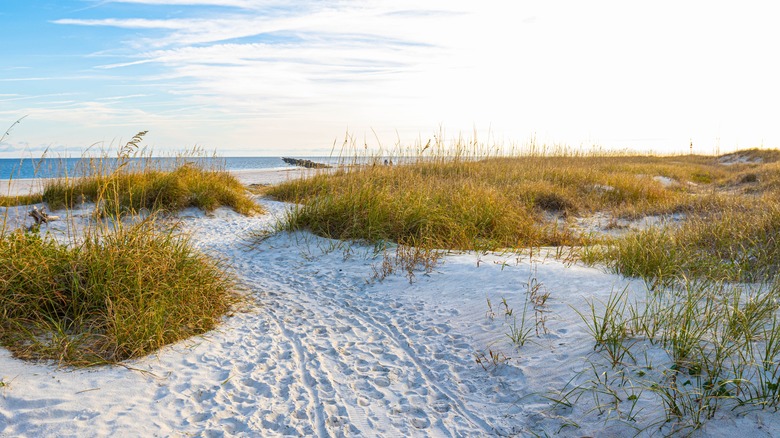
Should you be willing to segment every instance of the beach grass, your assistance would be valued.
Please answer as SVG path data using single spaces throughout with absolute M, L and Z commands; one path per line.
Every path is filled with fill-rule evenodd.
M 38 226 L 11 231 L 3 223 L 0 242 L 0 343 L 22 359 L 51 360 L 70 366 L 87 366 L 119 362 L 146 355 L 165 345 L 211 330 L 229 311 L 238 298 L 234 291 L 234 281 L 226 266 L 196 250 L 187 236 L 179 232 L 174 221 L 158 219 L 165 214 L 192 206 L 208 211 L 227 205 L 240 213 L 251 214 L 260 210 L 239 182 L 225 171 L 206 169 L 185 161 L 168 171 L 153 167 L 154 160 L 129 160 L 138 156 L 142 132 L 120 149 L 116 158 L 87 159 L 83 175 L 47 181 L 43 194 L 18 197 L 6 200 L 20 204 L 42 200 L 52 209 L 92 206 L 94 210 L 84 224 L 77 224 L 72 214 L 66 210 L 69 233 L 61 236 L 41 232 Z
M 640 297 L 623 289 L 614 292 L 605 303 L 589 301 L 576 310 L 594 341 L 594 354 L 583 373 L 593 372 L 594 378 L 573 377 L 576 388 L 567 387 L 549 399 L 567 401 L 588 394 L 594 397 L 596 411 L 607 418 L 634 424 L 637 404 L 648 400 L 661 406 L 665 417 L 653 420 L 663 434 L 684 434 L 701 427 L 721 409 L 780 407 L 780 327 L 778 311 L 780 252 L 777 244 L 780 222 L 778 151 L 749 150 L 724 156 L 659 156 L 599 153 L 535 153 L 510 156 L 481 156 L 462 145 L 456 154 L 418 154 L 416 158 L 395 158 L 396 166 L 363 159 L 342 170 L 271 187 L 267 194 L 296 204 L 283 225 L 290 230 L 306 229 L 325 237 L 383 242 L 421 248 L 420 254 L 437 254 L 432 248 L 482 251 L 565 245 L 580 246 L 578 253 L 586 263 L 598 264 L 625 276 L 643 278 L 648 293 Z M 676 218 L 661 225 L 623 231 L 617 235 L 576 233 L 572 222 L 598 213 L 616 219 L 632 220 L 652 216 Z M 513 320 L 507 335 L 517 349 L 523 348 L 535 325 L 530 323 L 531 279 L 524 308 Z M 507 357 L 492 350 L 476 353 L 476 363 L 496 365 Z M 394 265 L 385 253 L 381 275 L 392 273 Z M 534 300 L 534 317 L 544 314 Z
M 721 410 L 777 409 L 780 404 L 780 358 L 778 302 L 780 283 L 738 284 L 716 281 L 705 278 L 693 279 L 681 278 L 673 283 L 648 285 L 645 295 L 629 299 L 625 290 L 614 291 L 605 303 L 587 302 L 587 311 L 579 312 L 594 341 L 594 357 L 588 358 L 589 367 L 600 379 L 571 380 L 582 382 L 559 392 L 571 400 L 588 394 L 609 402 L 597 403 L 597 410 L 613 420 L 633 422 L 634 408 L 638 402 L 651 400 L 662 407 L 664 416 L 652 421 L 663 435 L 685 435 L 700 428 Z
M 6 207 L 22 205 L 29 205 L 43 202 L 43 196 L 40 194 L 28 194 L 25 195 L 0 196 L 0 207 Z
M 780 206 L 775 195 L 767 195 L 759 197 L 732 200 L 729 205 L 713 214 L 690 215 L 687 220 L 677 226 L 655 227 L 642 230 L 609 240 L 597 249 L 588 253 L 587 262 L 605 264 L 618 273 L 632 277 L 640 277 L 648 280 L 689 278 L 704 278 L 721 281 L 764 281 L 777 275 L 780 265 Z
M 0 297 L 0 342 L 18 357 L 29 359 L 51 359 L 63 364 L 82 366 L 116 362 L 149 354 L 162 346 L 212 329 L 235 301 L 230 277 L 225 273 L 224 267 L 194 250 L 189 240 L 150 221 L 118 228 L 104 234 L 92 232 L 79 244 L 64 244 L 33 232 L 15 231 L 0 238 Z
M 299 204 L 287 220 L 289 229 L 308 229 L 319 235 L 343 239 L 360 239 L 373 242 L 385 240 L 405 244 L 421 244 L 450 249 L 495 249 L 584 244 L 585 238 L 571 231 L 571 219 L 605 211 L 617 218 L 637 219 L 646 216 L 721 210 L 722 206 L 718 197 L 708 193 L 716 187 L 725 186 L 743 170 L 718 165 L 714 157 L 686 156 L 669 157 L 583 154 L 562 156 L 528 155 L 480 158 L 476 156 L 424 156 L 406 160 L 406 164 L 393 166 L 377 164 L 351 166 L 334 173 L 324 173 L 308 179 L 292 181 L 270 188 L 267 193 L 281 200 Z
M 222 206 L 229 207 L 242 214 L 252 214 L 260 211 L 260 207 L 247 195 L 246 190 L 238 180 L 227 172 L 203 169 L 191 164 L 184 164 L 170 171 L 151 170 L 145 169 L 140 171 L 134 170 L 116 172 L 105 176 L 88 176 L 72 179 L 50 180 L 45 186 L 42 199 L 53 210 L 70 207 L 77 203 L 103 201 L 107 211 L 136 212 L 142 209 L 175 212 L 188 207 L 196 207 L 208 212 Z

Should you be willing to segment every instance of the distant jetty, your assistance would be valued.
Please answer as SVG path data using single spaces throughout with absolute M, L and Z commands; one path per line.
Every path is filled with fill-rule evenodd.
M 322 163 L 318 163 L 310 160 L 304 159 L 289 158 L 283 157 L 282 160 L 286 163 L 291 165 L 298 166 L 306 168 L 329 168 L 332 166 Z

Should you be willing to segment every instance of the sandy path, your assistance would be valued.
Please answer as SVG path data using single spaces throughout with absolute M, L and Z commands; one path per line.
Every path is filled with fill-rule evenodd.
M 467 401 L 473 388 L 461 376 L 474 370 L 471 346 L 447 324 L 433 321 L 420 301 L 411 305 L 404 299 L 367 293 L 368 270 L 365 263 L 333 263 L 322 258 L 345 258 L 340 248 L 327 248 L 325 240 L 299 235 L 272 237 L 257 249 L 232 253 L 232 262 L 246 287 L 255 293 L 258 303 L 253 315 L 263 324 L 244 324 L 238 329 L 246 332 L 242 339 L 258 341 L 258 328 L 268 337 L 258 361 L 264 366 L 236 366 L 226 386 L 236 396 L 219 399 L 220 408 L 240 411 L 241 400 L 258 400 L 245 416 L 233 416 L 230 421 L 242 423 L 244 432 L 258 432 L 257 425 L 266 425 L 260 430 L 307 435 L 333 436 L 350 435 L 482 435 L 494 432 L 494 427 L 477 406 Z M 257 350 L 258 345 L 243 345 L 238 350 Z M 206 242 L 201 242 L 204 247 L 217 248 Z M 217 419 L 211 419 L 215 427 L 221 422 Z
M 424 302 L 377 291 L 369 282 L 371 253 L 345 255 L 338 243 L 304 233 L 275 235 L 254 249 L 248 249 L 245 241 L 248 231 L 270 225 L 285 205 L 265 200 L 270 216 L 249 219 L 220 209 L 214 218 L 186 210 L 182 220 L 200 248 L 231 263 L 250 299 L 249 305 L 212 333 L 168 347 L 156 355 L 128 363 L 129 368 L 109 367 L 85 370 L 56 369 L 46 365 L 32 365 L 11 358 L 6 350 L 0 350 L 0 374 L 8 385 L 0 389 L 0 436 L 97 435 L 148 436 L 152 435 L 255 436 L 291 435 L 296 436 L 485 436 L 507 421 L 497 421 L 498 411 L 486 410 L 474 380 L 489 377 L 473 363 L 473 348 L 464 336 L 426 310 Z

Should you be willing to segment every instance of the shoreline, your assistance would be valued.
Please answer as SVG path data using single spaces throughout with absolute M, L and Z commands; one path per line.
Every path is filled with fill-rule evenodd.
M 249 169 L 229 170 L 240 182 L 246 186 L 255 185 L 274 185 L 288 181 L 312 176 L 320 172 L 329 171 L 326 169 L 311 169 L 290 167 L 292 168 Z M 17 196 L 41 193 L 48 178 L 30 178 L 28 179 L 20 179 L 0 180 L 0 196 Z

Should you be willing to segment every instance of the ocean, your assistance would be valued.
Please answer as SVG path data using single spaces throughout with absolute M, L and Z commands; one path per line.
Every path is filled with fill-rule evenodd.
M 90 161 L 83 158 L 0 159 L 0 180 L 38 178 L 52 178 L 68 176 L 80 176 L 85 174 L 84 169 L 100 165 L 109 171 L 117 163 L 116 159 L 106 159 Z M 138 166 L 143 163 L 162 169 L 168 169 L 185 162 L 195 162 L 203 164 L 209 168 L 218 168 L 231 171 L 236 170 L 280 169 L 293 167 L 282 161 L 282 157 L 190 157 L 184 158 L 157 157 L 153 158 L 131 158 L 127 166 Z M 323 157 L 295 157 L 328 164 L 339 164 L 339 157 Z

